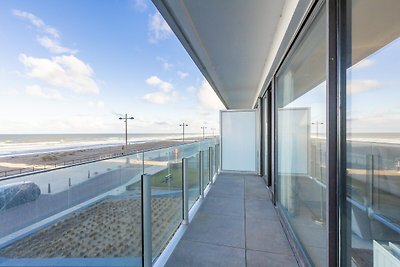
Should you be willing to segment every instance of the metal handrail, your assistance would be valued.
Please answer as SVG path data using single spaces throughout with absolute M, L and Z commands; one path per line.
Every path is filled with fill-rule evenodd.
M 136 151 L 132 151 L 127 153 L 120 153 L 102 154 L 98 157 L 91 157 L 80 159 L 73 160 L 69 161 L 64 161 L 57 163 L 53 163 L 55 167 L 45 168 L 45 165 L 36 165 L 30 168 L 26 168 L 18 169 L 16 174 L 9 175 L 10 171 L 11 172 L 15 170 L 1 171 L 5 174 L 0 178 L 0 182 L 2 181 L 9 180 L 29 175 L 39 173 L 51 171 L 57 169 L 62 169 L 95 162 L 111 159 L 129 156 L 142 153 L 151 152 L 163 149 L 179 147 L 184 146 L 189 144 L 193 144 L 202 142 L 204 140 L 196 140 L 191 142 L 162 146 L 150 149 L 145 149 Z

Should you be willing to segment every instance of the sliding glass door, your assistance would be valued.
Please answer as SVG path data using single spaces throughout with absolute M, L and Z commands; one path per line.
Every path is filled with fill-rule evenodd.
M 345 236 L 342 249 L 346 252 L 346 266 L 400 266 L 400 37 L 400 2 L 389 0 L 351 0 L 349 5 L 348 30 L 347 77 L 346 100 L 347 168 L 347 172 L 344 178 L 346 182 L 346 221 L 348 230 Z
M 276 76 L 277 140 L 277 186 L 278 204 L 301 248 L 311 264 L 317 266 L 325 266 L 326 262 L 326 174 L 326 62 L 326 14 L 324 7 L 311 19 L 306 31 L 298 39 L 284 64 Z

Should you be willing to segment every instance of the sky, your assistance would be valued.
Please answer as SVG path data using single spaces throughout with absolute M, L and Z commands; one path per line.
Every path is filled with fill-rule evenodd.
M 346 101 L 347 127 L 347 133 L 387 133 L 400 132 L 400 124 L 395 122 L 400 121 L 400 77 L 399 73 L 400 67 L 400 38 L 396 38 L 378 50 L 352 65 L 347 71 L 346 75 L 347 83 L 346 91 L 347 95 Z M 285 108 L 304 107 L 310 107 L 310 118 L 311 122 L 321 122 L 325 123 L 325 127 L 320 127 L 319 132 L 324 131 L 326 126 L 326 82 L 323 82 L 300 97 L 288 104 Z M 354 45 L 353 49 L 353 53 L 358 54 L 357 48 L 363 51 L 364 47 Z M 311 129 L 312 132 L 316 132 L 316 125 L 314 124 Z
M 219 110 L 225 108 L 162 17 L 150 1 L 142 0 L 84 0 L 53 1 L 49 0 L 5 0 L 0 2 L 0 86 L 0 134 L 61 133 L 117 133 L 124 129 L 124 124 L 117 118 L 126 113 L 136 119 L 129 121 L 129 132 L 146 133 L 180 133 L 179 123 L 184 122 L 190 125 L 185 131 L 195 133 L 201 132 L 201 126 L 205 125 L 208 131 L 219 128 Z

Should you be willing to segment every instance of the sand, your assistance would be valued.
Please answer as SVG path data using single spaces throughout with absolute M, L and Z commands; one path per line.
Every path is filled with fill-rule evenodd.
M 151 141 L 144 143 L 129 145 L 127 150 L 123 150 L 121 146 L 111 146 L 100 148 L 80 149 L 67 151 L 44 153 L 27 155 L 4 157 L 0 159 L 0 177 L 10 175 L 18 174 L 20 169 L 24 170 L 21 172 L 25 172 L 47 168 L 45 169 L 53 168 L 57 166 L 69 165 L 74 163 L 78 163 L 87 159 L 93 158 L 108 157 L 113 154 L 123 154 L 165 147 L 181 144 L 181 140 L 164 140 L 162 141 Z M 5 175 L 4 171 L 7 171 L 7 175 Z
M 141 257 L 141 200 L 133 197 L 123 197 L 118 199 L 107 199 L 90 207 L 70 215 L 60 221 L 34 233 L 0 250 L 0 257 L 15 258 L 51 258 L 58 257 L 78 258 L 115 257 Z M 175 231 L 181 220 L 181 199 L 177 197 L 153 197 L 152 201 L 153 227 L 153 253 L 162 249 Z

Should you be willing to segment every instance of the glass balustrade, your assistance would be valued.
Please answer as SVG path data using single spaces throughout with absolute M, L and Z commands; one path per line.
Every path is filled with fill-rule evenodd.
M 100 264 L 107 265 L 141 266 L 144 253 L 143 246 L 143 216 L 144 212 L 142 179 L 145 179 L 149 187 L 150 203 L 151 224 L 151 246 L 150 250 L 152 262 L 160 255 L 182 222 L 184 202 L 187 201 L 189 210 L 201 195 L 200 180 L 204 179 L 204 189 L 209 181 L 209 169 L 212 177 L 217 169 L 214 151 L 218 140 L 208 140 L 167 148 L 149 151 L 50 170 L 0 179 L 0 257 L 3 263 L 14 265 L 66 265 L 83 266 Z M 183 171 L 187 184 L 187 197 L 183 198 Z M 200 153 L 203 149 L 203 164 L 200 166 Z M 183 158 L 187 162 L 183 165 Z

